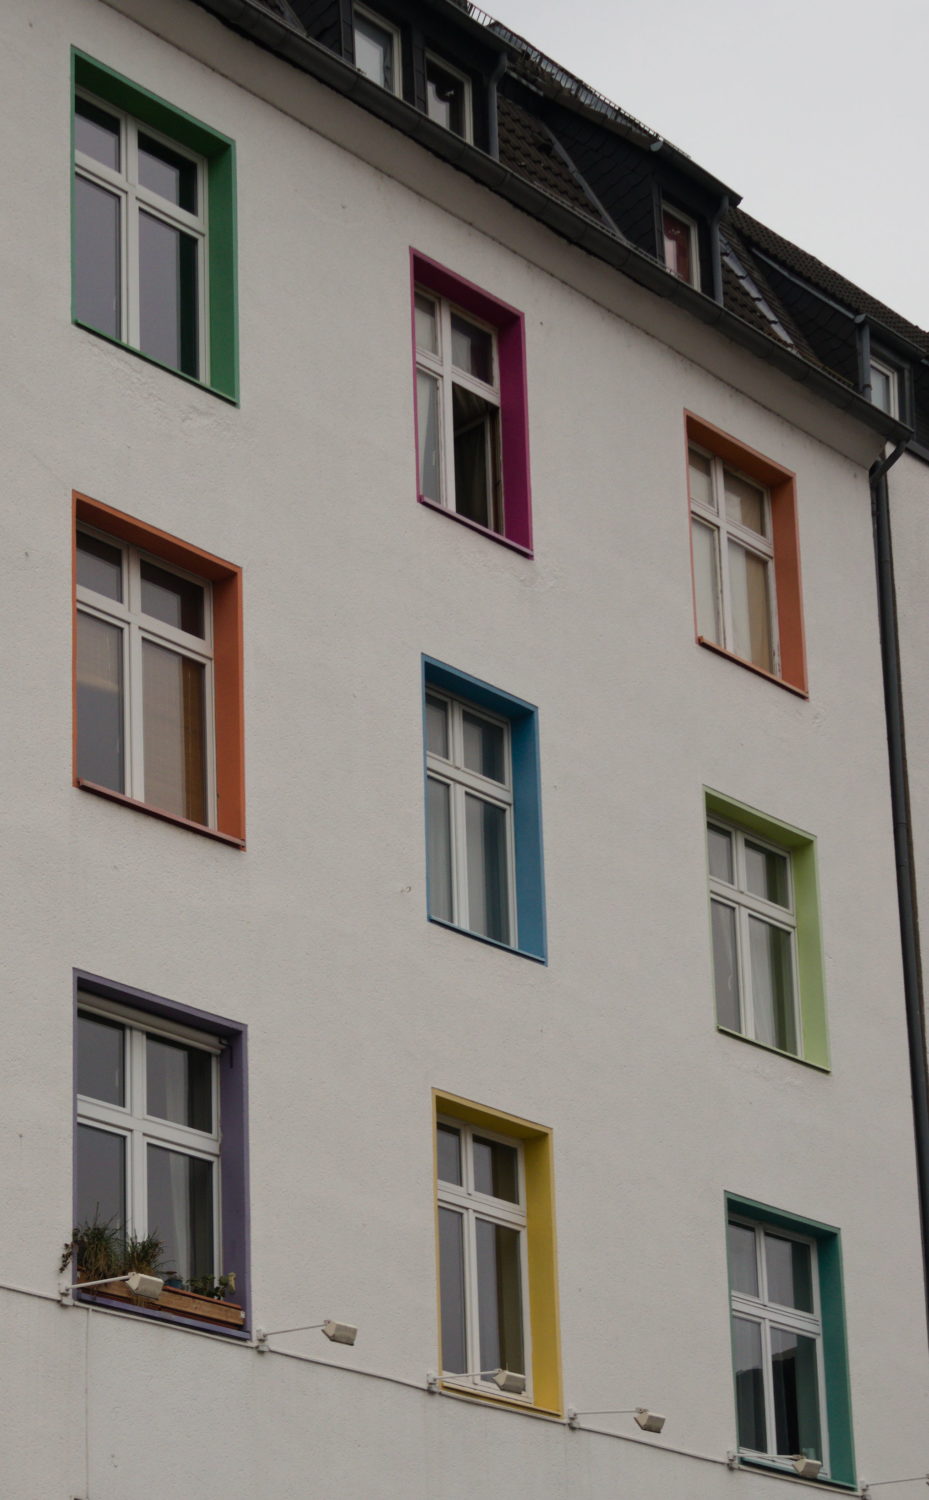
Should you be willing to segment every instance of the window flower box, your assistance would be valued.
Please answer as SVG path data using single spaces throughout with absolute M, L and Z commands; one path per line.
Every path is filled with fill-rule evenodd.
M 178 1288 L 165 1286 L 159 1298 L 155 1300 L 138 1297 L 130 1291 L 124 1282 L 115 1282 L 110 1285 L 96 1288 L 84 1296 L 112 1298 L 135 1305 L 172 1313 L 200 1321 L 219 1324 L 225 1327 L 241 1328 L 244 1324 L 244 1310 L 240 1305 Z M 94 1279 L 83 1272 L 79 1272 L 78 1281 Z

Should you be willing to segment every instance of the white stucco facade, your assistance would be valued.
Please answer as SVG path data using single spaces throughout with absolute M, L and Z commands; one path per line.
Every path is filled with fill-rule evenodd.
M 813 394 L 550 233 L 368 114 L 181 1 L 30 0 L 0 13 L 6 135 L 0 239 L 6 349 L 0 749 L 6 1028 L 0 1094 L 2 1500 L 150 1500 L 151 1496 L 462 1500 L 471 1495 L 775 1500 L 786 1477 L 724 1467 L 736 1444 L 725 1244 L 726 1192 L 840 1229 L 857 1474 L 889 1478 L 925 1470 L 929 1379 L 867 471 L 880 440 Z M 72 1219 L 74 969 L 248 1025 L 252 1330 L 341 1317 L 360 1327 L 352 1350 L 310 1332 L 274 1341 L 275 1352 L 111 1310 L 58 1307 L 56 1263 Z M 244 853 L 72 785 L 72 492 L 76 490 L 243 567 L 247 847 Z M 71 324 L 69 277 L 70 51 L 74 46 L 236 141 L 241 404 L 234 405 Z M 651 1404 L 669 1417 L 662 1436 L 575 1432 L 555 1418 L 426 1391 L 438 1357 L 432 1091 L 438 1089 L 552 1129 L 564 1403 L 583 1409 Z M 423 653 L 539 706 L 548 964 L 539 963 L 429 922 L 426 917 L 421 686 Z M 535 557 L 527 558 L 416 503 L 409 262 L 411 246 L 525 314 Z M 704 787 L 816 836 L 831 1071 L 822 1071 L 716 1030 L 706 880 Z M 796 474 L 809 697 L 803 698 L 694 642 L 683 416 L 688 410 Z M 897 548 L 904 590 L 920 603 L 919 552 Z

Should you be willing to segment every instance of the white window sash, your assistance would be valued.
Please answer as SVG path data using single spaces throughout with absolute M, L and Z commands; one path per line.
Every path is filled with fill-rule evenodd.
M 437 394 L 439 442 L 440 504 L 445 508 L 454 511 L 456 507 L 454 466 L 454 425 L 451 386 L 456 385 L 477 395 L 496 408 L 498 428 L 501 402 L 497 330 L 468 311 L 428 290 L 417 286 L 414 293 L 429 300 L 435 308 L 438 350 L 434 353 L 417 345 L 416 356 L 417 368 L 437 381 Z M 451 321 L 453 315 L 459 316 L 491 336 L 493 371 L 493 383 L 487 383 L 454 365 L 451 357 L 452 343 Z M 486 472 L 491 478 L 495 468 L 490 434 L 486 434 Z M 492 494 L 488 497 L 491 514 L 495 509 L 499 498 Z M 497 454 L 498 465 L 502 465 L 502 454 Z M 501 516 L 494 516 L 495 524 L 501 521 Z M 498 430 L 497 443 L 499 449 L 500 435 Z
M 790 963 L 792 1016 L 798 1056 L 802 1051 L 802 1017 L 800 1002 L 794 870 L 791 852 L 764 838 L 714 817 L 707 820 L 707 827 L 725 832 L 731 838 L 734 884 L 729 884 L 720 876 L 708 875 L 710 900 L 723 905 L 735 912 L 736 964 L 739 982 L 741 1034 L 755 1038 L 757 1030 L 751 968 L 749 920 L 753 916 L 788 934 L 790 941 Z M 787 893 L 788 906 L 784 907 L 751 893 L 747 888 L 745 853 L 746 842 L 773 853 L 786 860 Z
M 766 568 L 769 627 L 772 650 L 772 675 L 780 675 L 780 657 L 770 491 L 754 478 L 725 463 L 722 459 L 694 443 L 689 443 L 688 454 L 693 451 L 709 462 L 715 509 L 690 496 L 690 509 L 693 517 L 713 530 L 716 553 L 716 585 L 723 639 L 721 643 L 726 650 L 734 651 L 735 640 L 728 552 L 730 539 L 763 562 Z M 726 472 L 744 480 L 763 495 L 765 526 L 764 536 L 727 517 L 725 500 L 724 477 Z

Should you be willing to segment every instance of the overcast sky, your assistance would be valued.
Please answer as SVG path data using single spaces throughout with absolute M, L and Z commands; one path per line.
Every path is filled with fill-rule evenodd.
M 684 151 L 741 195 L 744 209 L 805 248 L 924 329 L 929 327 L 929 127 L 929 0 L 780 0 L 776 6 L 753 0 L 478 0 L 480 6 Z

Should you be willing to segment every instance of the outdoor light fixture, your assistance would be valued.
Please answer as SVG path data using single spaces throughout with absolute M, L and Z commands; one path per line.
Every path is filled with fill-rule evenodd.
M 579 1418 L 588 1415 L 603 1415 L 632 1414 L 636 1422 L 644 1431 L 657 1433 L 662 1431 L 666 1421 L 666 1417 L 645 1407 L 640 1407 L 628 1409 L 615 1409 L 592 1411 L 588 1410 L 579 1411 L 571 1407 L 567 1407 L 567 1418 L 568 1426 L 573 1430 L 577 1430 L 579 1426 Z
M 526 1389 L 526 1378 L 524 1374 L 497 1367 L 497 1368 L 474 1372 L 455 1372 L 448 1377 L 452 1379 L 479 1378 L 490 1377 L 500 1390 L 508 1394 L 523 1394 Z M 437 1394 L 440 1388 L 439 1376 L 431 1371 L 427 1376 L 427 1390 Z
M 161 1295 L 165 1279 L 143 1273 L 135 1272 L 127 1275 L 111 1277 L 89 1282 L 81 1282 L 60 1288 L 60 1299 L 66 1304 L 71 1294 L 76 1290 L 86 1290 L 115 1283 L 126 1283 L 132 1293 L 150 1300 L 157 1300 Z
M 800 1454 L 798 1455 L 776 1455 L 777 1458 L 789 1461 L 796 1472 L 800 1477 L 808 1479 L 815 1479 L 819 1474 L 822 1468 L 822 1461 Z
M 893 1485 L 907 1483 L 915 1483 L 923 1480 L 928 1487 L 929 1485 L 929 1472 L 928 1474 L 886 1481 L 871 1481 L 861 1480 L 861 1493 L 862 1497 L 869 1497 L 872 1488 L 887 1485 Z
M 258 1352 L 268 1352 L 268 1340 L 272 1335 L 320 1329 L 330 1341 L 348 1345 L 354 1345 L 358 1331 L 356 1326 L 329 1319 L 317 1324 L 273 1330 L 256 1329 L 256 1341 L 255 1346 Z

